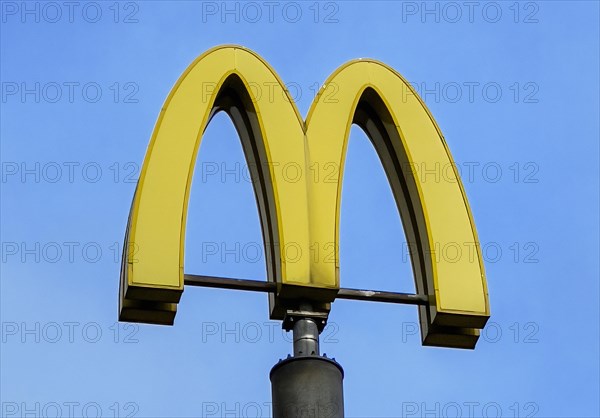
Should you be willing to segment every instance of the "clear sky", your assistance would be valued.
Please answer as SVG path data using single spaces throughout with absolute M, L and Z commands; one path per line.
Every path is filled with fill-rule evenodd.
M 189 1 L 89 2 L 1 2 L 1 324 L 1 416 L 101 416 L 113 417 L 270 416 L 269 368 L 291 351 L 290 340 L 268 316 L 267 297 L 262 294 L 194 288 L 185 289 L 174 327 L 117 324 L 117 300 L 121 247 L 135 182 L 158 114 L 171 87 L 194 58 L 215 45 L 230 43 L 245 45 L 262 55 L 293 89 L 301 113 L 305 116 L 317 88 L 336 67 L 353 58 L 371 57 L 389 64 L 415 85 L 438 122 L 461 172 L 484 252 L 492 316 L 474 351 L 421 347 L 415 307 L 343 301 L 334 302 L 328 328 L 322 334 L 322 350 L 339 361 L 345 369 L 345 405 L 347 416 L 599 416 L 599 4 L 593 1 L 487 2 L 193 2 Z M 185 272 L 257 279 L 266 278 L 259 219 L 239 140 L 227 117 L 219 114 L 207 129 L 198 158 L 189 208 Z M 353 128 L 347 155 L 341 210 L 341 286 L 413 292 L 414 288 L 404 235 L 385 176 L 372 146 L 360 128 Z

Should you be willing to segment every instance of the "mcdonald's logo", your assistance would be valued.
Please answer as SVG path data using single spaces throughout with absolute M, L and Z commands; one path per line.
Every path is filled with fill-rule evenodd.
M 324 84 L 337 86 L 335 100 L 324 100 L 324 89 L 317 95 L 304 122 L 281 80 L 270 66 L 254 52 L 239 46 L 219 46 L 201 55 L 184 72 L 171 91 L 160 113 L 144 161 L 128 220 L 121 272 L 119 320 L 172 325 L 184 286 L 184 241 L 188 203 L 194 166 L 203 133 L 216 112 L 225 111 L 231 118 L 238 132 L 252 175 L 264 238 L 268 280 L 275 286 L 269 301 L 271 319 L 283 319 L 287 310 L 299 309 L 299 301 L 308 300 L 326 315 L 340 290 L 339 263 L 339 221 L 344 160 L 351 125 L 356 124 L 364 130 L 374 146 L 388 178 L 411 250 L 411 260 L 417 292 L 427 298 L 419 308 L 423 345 L 473 348 L 489 316 L 489 304 L 483 262 L 473 219 L 459 175 L 455 168 L 453 180 L 421 181 L 419 173 L 405 167 L 427 166 L 455 167 L 442 133 L 424 103 L 401 75 L 383 63 L 367 59 L 350 61 L 337 69 Z M 275 169 L 275 162 L 280 166 L 290 164 L 307 169 L 314 164 L 320 167 L 333 163 L 340 168 L 326 181 L 312 181 L 304 174 L 299 181 L 289 182 L 282 171 Z M 435 256 L 435 247 L 457 242 L 474 243 L 475 256 L 452 259 Z M 312 249 L 327 244 L 333 245 L 333 261 L 318 257 Z M 259 98 L 253 85 L 272 86 L 274 92 L 267 101 Z M 291 242 L 298 250 L 291 259 L 285 252 Z

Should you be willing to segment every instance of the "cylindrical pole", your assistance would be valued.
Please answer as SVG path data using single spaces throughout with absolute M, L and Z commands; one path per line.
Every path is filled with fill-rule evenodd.
M 317 324 L 311 319 L 304 318 L 295 322 L 293 328 L 293 348 L 295 357 L 317 355 L 315 356 L 320 356 L 319 347 L 319 333 Z
M 294 342 L 294 357 L 289 357 L 285 360 L 281 360 L 271 369 L 270 376 L 272 387 L 273 418 L 323 417 L 344 418 L 343 389 L 343 369 L 336 361 L 319 355 L 318 327 L 312 319 L 303 318 L 296 321 L 293 328 Z

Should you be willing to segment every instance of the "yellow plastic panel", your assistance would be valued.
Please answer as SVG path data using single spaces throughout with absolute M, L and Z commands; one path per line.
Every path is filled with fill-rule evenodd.
M 200 56 L 181 76 L 168 97 L 158 119 L 144 162 L 129 219 L 121 287 L 121 319 L 128 320 L 128 300 L 145 302 L 149 311 L 158 310 L 174 312 L 173 305 L 159 306 L 155 303 L 178 303 L 183 287 L 183 266 L 186 212 L 195 160 L 202 136 L 208 122 L 221 86 L 234 73 L 244 81 L 244 88 L 251 98 L 253 109 L 248 109 L 249 117 L 256 121 L 266 155 L 258 164 L 268 167 L 274 195 L 270 204 L 276 216 L 275 224 L 277 242 L 268 242 L 274 237 L 264 237 L 268 244 L 273 246 L 280 256 L 281 268 L 273 279 L 278 282 L 289 280 L 295 283 L 306 284 L 309 278 L 308 224 L 305 180 L 290 181 L 288 166 L 299 167 L 301 172 L 305 164 L 304 134 L 299 114 L 279 79 L 265 62 L 249 51 L 235 47 L 219 47 Z M 299 249 L 290 263 L 286 263 L 286 251 L 291 247 Z M 267 88 L 273 90 L 273 94 L 264 94 Z M 260 219 L 268 223 L 270 219 Z M 137 306 L 137 315 L 141 308 Z
M 420 175 L 424 170 L 401 173 L 399 168 L 409 171 L 414 167 L 425 167 L 431 169 L 454 166 L 451 156 L 439 129 L 424 104 L 398 73 L 380 63 L 368 60 L 352 61 L 337 70 L 323 86 L 336 85 L 335 103 L 326 102 L 323 95 L 317 97 L 307 119 L 308 154 L 311 166 L 323 167 L 327 164 L 338 166 L 337 174 L 328 181 L 310 182 L 309 187 L 309 211 L 311 247 L 320 247 L 335 241 L 335 262 L 315 257 L 311 260 L 311 276 L 326 284 L 339 286 L 339 221 L 343 167 L 350 128 L 358 104 L 365 102 L 376 113 L 378 103 L 363 98 L 368 89 L 381 100 L 390 119 L 383 115 L 380 121 L 384 130 L 395 130 L 397 140 L 389 146 L 394 148 L 393 156 L 385 155 L 385 151 L 378 150 L 391 183 L 395 177 L 410 183 L 407 188 L 412 189 L 412 204 L 395 195 L 399 207 L 410 205 L 402 213 L 404 226 L 415 230 L 406 237 L 412 236 L 422 248 L 419 254 L 412 254 L 417 288 L 429 294 L 431 306 L 429 312 L 421 311 L 421 316 L 427 318 L 424 324 L 460 328 L 482 328 L 489 316 L 488 298 L 482 260 L 479 250 L 473 256 L 450 259 L 436 254 L 436 249 L 457 245 L 479 247 L 476 232 L 465 194 L 459 178 L 447 179 L 446 175 L 432 179 Z M 414 222 L 406 219 L 410 212 L 416 213 Z M 423 329 L 425 338 L 432 329 Z M 393 158 L 401 165 L 392 166 Z M 464 335 L 475 333 L 460 331 Z

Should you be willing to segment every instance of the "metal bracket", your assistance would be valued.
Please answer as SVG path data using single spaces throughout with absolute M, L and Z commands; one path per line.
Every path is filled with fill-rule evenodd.
M 311 310 L 287 310 L 282 324 L 282 328 L 287 331 L 293 330 L 295 325 L 299 320 L 308 319 L 312 320 L 318 328 L 318 333 L 322 332 L 326 325 L 328 317 L 328 312 L 322 312 Z

